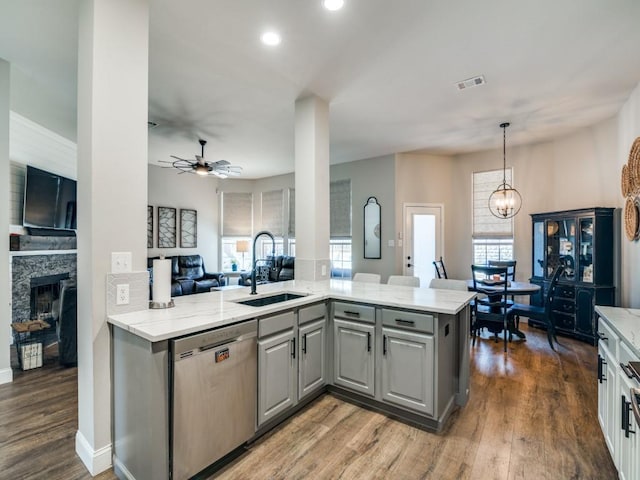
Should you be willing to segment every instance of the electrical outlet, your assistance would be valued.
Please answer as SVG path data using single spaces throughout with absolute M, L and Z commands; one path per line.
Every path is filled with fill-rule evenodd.
M 129 291 L 129 284 L 118 284 L 116 287 L 116 305 L 125 305 L 129 304 L 130 300 Z
M 132 270 L 132 252 L 112 252 L 111 257 L 112 255 L 112 273 L 130 273 Z

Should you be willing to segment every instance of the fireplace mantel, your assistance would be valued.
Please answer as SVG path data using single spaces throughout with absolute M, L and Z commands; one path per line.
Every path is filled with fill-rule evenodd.
M 9 257 L 20 256 L 43 255 L 49 255 L 72 254 L 77 254 L 76 248 L 71 250 L 36 250 L 28 251 L 30 250 L 18 251 L 9 251 Z

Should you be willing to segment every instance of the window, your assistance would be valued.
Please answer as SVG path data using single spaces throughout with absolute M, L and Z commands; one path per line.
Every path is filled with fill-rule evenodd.
M 250 270 L 252 261 L 251 254 L 251 241 L 253 216 L 252 193 L 223 192 L 222 196 L 221 261 L 221 269 L 225 272 L 240 270 Z M 248 252 L 241 252 L 237 250 L 244 250 L 244 246 L 243 241 L 248 241 Z M 234 263 L 236 266 L 234 270 Z
M 340 278 L 350 278 L 352 269 L 352 250 L 351 185 L 350 179 L 342 180 L 330 182 L 330 247 L 331 277 Z
M 352 242 L 350 238 L 348 239 L 330 239 L 331 278 L 351 278 L 352 272 Z
M 513 260 L 513 219 L 503 219 L 493 216 L 489 209 L 489 198 L 492 192 L 503 182 L 503 169 L 481 172 L 474 172 L 472 176 L 473 192 L 473 264 L 486 264 L 488 260 Z M 507 183 L 511 183 L 512 171 L 510 167 L 505 171 Z

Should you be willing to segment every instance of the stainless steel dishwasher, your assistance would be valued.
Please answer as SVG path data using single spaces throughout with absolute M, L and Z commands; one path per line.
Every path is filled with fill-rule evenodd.
M 172 479 L 179 480 L 189 478 L 241 445 L 254 435 L 256 422 L 257 380 L 257 320 L 243 323 L 171 341 L 173 362 L 171 448 Z

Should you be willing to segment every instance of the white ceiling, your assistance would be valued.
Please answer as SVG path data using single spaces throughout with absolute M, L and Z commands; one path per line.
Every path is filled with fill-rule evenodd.
M 294 101 L 301 96 L 315 94 L 330 102 L 332 164 L 406 151 L 452 154 L 499 147 L 502 143 L 501 121 L 511 121 L 507 136 L 508 146 L 550 139 L 614 116 L 640 80 L 640 2 L 636 0 L 395 0 L 348 0 L 340 12 L 323 11 L 318 0 L 150 0 L 149 119 L 160 124 L 149 131 L 149 163 L 170 159 L 171 154 L 190 159 L 199 152 L 198 138 L 209 140 L 204 156 L 210 161 L 225 159 L 244 168 L 246 179 L 292 172 L 294 167 Z M 55 92 L 75 118 L 77 0 L 0 0 L 0 57 Z M 284 40 L 278 48 L 266 48 L 258 40 L 264 27 L 278 28 Z M 477 75 L 485 75 L 486 85 L 458 92 L 455 82 Z

